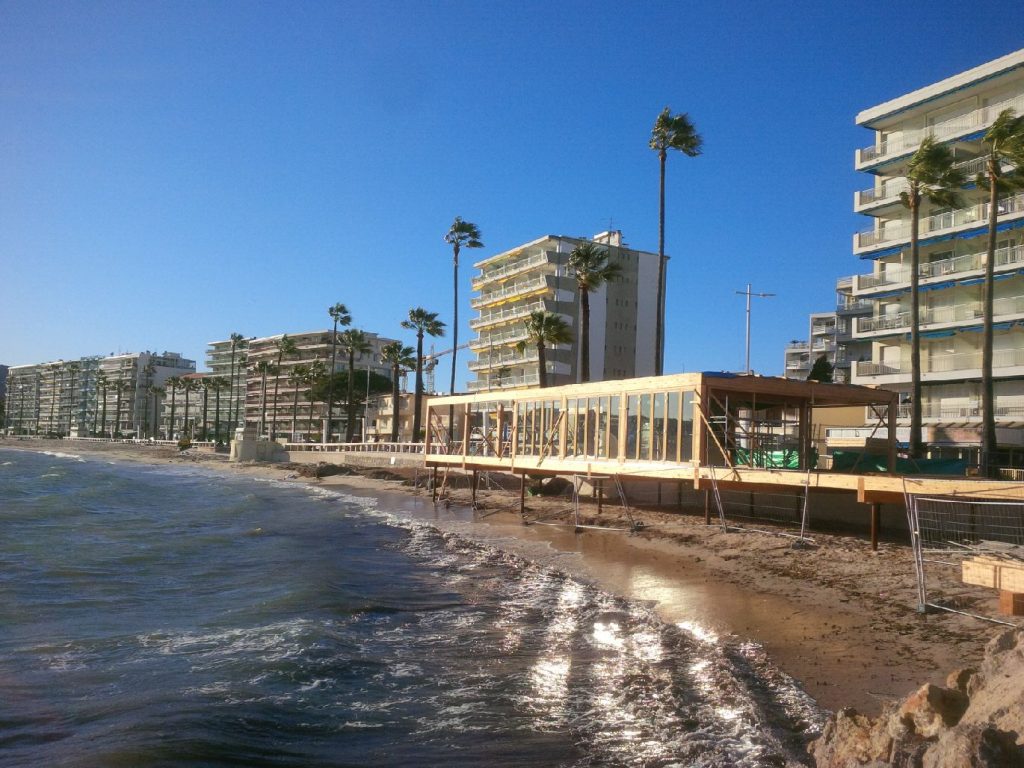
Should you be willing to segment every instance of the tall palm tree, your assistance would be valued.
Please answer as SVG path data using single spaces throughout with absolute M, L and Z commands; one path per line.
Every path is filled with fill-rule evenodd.
M 580 298 L 580 316 L 581 320 L 579 344 L 580 352 L 580 382 L 590 382 L 590 358 L 589 354 L 590 326 L 590 309 L 589 294 L 607 283 L 620 279 L 622 271 L 621 264 L 615 262 L 610 264 L 608 249 L 600 246 L 591 241 L 583 241 L 571 252 L 568 261 L 568 269 L 577 282 Z
M 205 376 L 197 382 L 197 386 L 202 392 L 202 410 L 200 439 L 205 442 L 208 438 L 208 402 L 210 389 L 209 385 L 210 381 L 210 377 Z
M 149 386 L 149 393 L 152 398 L 153 406 L 152 434 L 150 436 L 155 439 L 159 437 L 159 405 L 160 399 L 166 392 L 165 388 L 154 385 Z
M 323 442 L 328 442 L 332 433 L 333 397 L 333 384 L 336 367 L 336 354 L 338 334 L 337 329 L 339 324 L 343 326 L 351 326 L 351 316 L 345 305 L 340 302 L 328 308 L 328 313 L 333 321 L 331 363 L 329 371 L 326 424 L 323 436 Z
M 237 399 L 235 395 L 237 388 L 236 365 L 236 350 L 244 349 L 247 344 L 246 340 L 240 333 L 234 332 L 230 334 L 231 347 L 230 370 L 230 381 L 231 389 L 229 394 L 228 417 L 229 429 L 235 428 L 237 419 Z M 244 370 L 244 357 L 238 361 L 243 363 L 242 367 Z
M 289 383 L 293 388 L 293 403 L 291 425 L 291 440 L 294 441 L 297 431 L 298 409 L 298 404 L 300 388 L 308 383 L 309 375 L 309 366 L 300 363 L 293 366 L 289 375 Z
M 221 392 L 226 391 L 231 392 L 231 383 L 229 379 L 217 376 L 207 379 L 207 386 L 209 390 L 213 391 L 215 399 L 214 420 L 214 438 L 215 446 L 220 445 L 220 406 Z M 230 400 L 229 402 L 229 411 L 230 409 Z
M 560 315 L 546 311 L 533 311 L 525 320 L 527 339 L 518 343 L 516 348 L 519 352 L 523 352 L 529 344 L 536 346 L 538 354 L 539 386 L 544 389 L 547 385 L 546 354 L 547 345 L 566 344 L 572 343 L 573 339 L 570 327 Z
M 952 151 L 945 145 L 939 143 L 929 134 L 923 141 L 908 163 L 906 174 L 908 189 L 900 194 L 901 203 L 910 211 L 911 235 L 910 245 L 911 257 L 911 332 L 912 412 L 909 448 L 911 458 L 924 458 L 924 448 L 922 437 L 922 396 L 920 350 L 920 315 L 919 275 L 920 267 L 919 244 L 919 220 L 921 203 L 925 199 L 935 205 L 959 207 L 958 191 L 965 181 L 962 172 L 955 168 Z
M 994 267 L 998 226 L 999 196 L 1024 187 L 1024 115 L 1016 116 L 1014 109 L 1004 109 L 998 116 L 981 141 L 985 146 L 985 170 L 977 176 L 978 188 L 988 188 L 988 236 L 983 295 L 982 411 L 981 468 L 984 475 L 991 476 L 995 473 L 994 454 L 997 447 L 993 375 L 994 315 Z M 1003 166 L 1009 164 L 1012 168 L 1004 172 Z
M 453 308 L 451 377 L 449 394 L 454 394 L 458 345 L 458 277 L 459 255 L 462 248 L 483 248 L 480 231 L 475 224 L 468 222 L 457 216 L 444 238 L 445 242 L 452 246 L 453 254 Z
M 102 426 L 105 431 L 106 425 L 106 401 L 108 382 L 108 377 L 104 372 L 100 371 L 96 373 L 95 385 L 98 398 L 102 396 Z M 101 412 L 100 402 L 94 410 L 93 427 L 92 432 L 93 436 L 99 435 L 98 428 L 97 419 Z
M 47 432 L 50 437 L 57 433 L 54 411 L 59 398 L 58 373 L 63 379 L 63 360 L 51 364 L 51 380 L 50 403 L 50 409 Z
M 192 378 L 185 377 L 182 381 L 182 388 L 185 394 L 183 427 L 184 431 L 183 437 L 191 440 L 193 434 L 193 430 L 189 424 L 190 394 L 198 390 L 199 386 L 198 382 Z
M 280 377 L 280 373 L 284 356 L 292 356 L 298 352 L 298 348 L 294 341 L 285 334 L 275 344 L 278 353 L 275 368 L 275 378 L 273 404 L 273 415 L 271 429 L 271 440 L 276 439 L 276 429 L 278 410 L 278 398 Z
M 392 443 L 398 442 L 399 436 L 400 403 L 399 382 L 402 369 L 411 370 L 416 367 L 415 352 L 412 347 L 403 345 L 400 341 L 395 341 L 381 347 L 381 362 L 390 367 L 392 379 L 392 425 L 390 439 Z
M 702 153 L 702 139 L 686 113 L 672 115 L 669 107 L 665 107 L 656 120 L 649 143 L 650 148 L 658 153 L 660 166 L 659 207 L 659 233 L 656 338 L 655 343 L 656 348 L 655 375 L 662 375 L 664 366 L 666 270 L 664 249 L 665 197 L 665 172 L 668 149 L 677 150 L 689 157 L 696 157 Z
M 261 392 L 260 411 L 259 430 L 258 435 L 263 436 L 266 422 L 266 401 L 267 377 L 276 373 L 273 364 L 265 360 L 261 360 L 254 365 L 252 369 L 255 374 L 261 377 Z
M 80 363 L 76 362 L 71 362 L 66 367 L 70 375 L 70 382 L 69 387 L 70 391 L 69 400 L 69 406 L 67 435 L 71 434 L 72 424 L 74 409 L 75 387 L 75 381 L 77 374 L 81 368 Z
M 356 329 L 349 329 L 341 334 L 341 344 L 348 354 L 348 370 L 346 404 L 346 435 L 345 442 L 351 443 L 354 437 L 355 427 L 355 404 L 354 389 L 355 355 L 367 353 L 372 350 L 369 340 L 363 331 Z
M 305 384 L 309 387 L 306 393 L 309 403 L 309 420 L 307 430 L 310 436 L 316 431 L 315 420 L 316 385 L 326 377 L 326 364 L 319 359 L 315 359 L 310 363 Z
M 118 379 L 113 385 L 116 393 L 115 414 L 115 422 L 113 432 L 113 439 L 119 439 L 121 435 L 121 406 L 124 393 L 130 389 L 130 385 L 128 381 L 124 379 Z
M 183 383 L 183 379 L 179 376 L 170 376 L 165 381 L 165 385 L 170 388 L 171 393 L 170 400 L 170 411 L 169 424 L 166 436 L 167 440 L 174 440 L 175 428 L 176 393 Z
M 437 319 L 437 313 L 429 312 L 421 307 L 417 307 L 409 310 L 408 319 L 401 322 L 403 328 L 416 331 L 417 342 L 416 351 L 416 367 L 412 443 L 420 442 L 422 395 L 423 397 L 423 340 L 425 334 L 435 337 L 443 337 L 445 324 Z

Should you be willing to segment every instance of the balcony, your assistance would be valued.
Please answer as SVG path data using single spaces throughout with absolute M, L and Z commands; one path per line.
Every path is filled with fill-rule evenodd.
M 909 190 L 909 183 L 904 176 L 884 180 L 879 186 L 858 191 L 855 195 L 855 212 L 862 212 L 868 209 L 875 209 L 900 203 L 900 195 Z M 979 173 L 985 170 L 986 158 L 982 157 L 955 163 L 954 167 L 962 173 L 967 180 L 972 180 Z
M 974 110 L 966 114 L 937 123 L 924 129 L 905 130 L 898 136 L 858 150 L 856 154 L 856 165 L 858 170 L 915 151 L 927 135 L 934 135 L 937 140 L 943 141 L 974 132 L 989 126 L 1003 109 L 1012 108 L 1018 113 L 1024 112 L 1024 96 L 1017 96 L 1012 98 Z
M 479 379 L 468 382 L 468 388 L 472 391 L 486 391 L 492 389 L 511 389 L 518 388 L 535 387 L 539 385 L 539 373 L 531 373 L 520 376 L 513 376 L 496 378 L 492 381 L 488 379 Z
M 497 290 L 488 292 L 472 299 L 470 304 L 475 309 L 491 304 L 509 300 L 534 292 L 547 290 L 549 286 L 548 279 L 545 275 L 536 278 L 504 286 Z
M 545 302 L 541 300 L 526 304 L 483 313 L 477 318 L 470 320 L 470 327 L 476 329 L 499 323 L 509 322 L 526 317 L 533 311 L 542 311 L 546 309 Z
M 969 207 L 937 214 L 919 219 L 919 239 L 937 235 L 946 231 L 972 226 L 976 226 L 987 223 L 989 202 L 983 202 Z M 910 238 L 910 220 L 890 221 L 887 226 L 874 228 L 854 234 L 854 248 L 855 252 L 890 244 L 897 244 Z M 999 216 L 1024 213 L 1024 194 L 1018 194 L 1013 196 L 1000 199 L 997 204 Z
M 921 365 L 922 379 L 979 378 L 981 374 L 982 358 L 982 350 L 972 350 L 967 352 L 930 354 L 922 352 Z M 878 383 L 867 380 L 883 377 L 909 377 L 912 373 L 909 359 L 894 364 L 863 361 L 854 364 L 854 376 L 863 383 Z M 1024 367 L 1024 349 L 1005 349 L 993 351 L 993 371 Z M 906 354 L 909 358 L 909 347 Z
M 522 353 L 511 351 L 499 352 L 489 355 L 481 355 L 477 360 L 471 361 L 468 365 L 469 369 L 475 371 L 506 367 L 514 367 L 537 362 L 538 356 L 536 349 L 525 349 Z
M 524 327 L 519 327 L 497 332 L 490 332 L 485 336 L 481 336 L 469 342 L 470 349 L 477 350 L 513 344 L 526 339 L 527 335 Z
M 972 273 L 981 273 L 987 255 L 985 250 L 919 265 L 919 279 L 925 283 L 929 281 L 962 277 Z M 880 287 L 889 289 L 910 287 L 910 270 L 908 266 L 897 266 L 879 274 L 861 275 L 856 276 L 855 288 L 858 292 Z M 994 270 L 996 272 L 1019 268 L 1024 262 L 1024 244 L 997 249 Z M 870 304 L 871 299 L 866 300 Z
M 472 286 L 474 290 L 479 290 L 480 286 L 493 281 L 506 278 L 546 263 L 550 262 L 549 253 L 543 252 L 493 268 L 486 268 L 477 276 L 472 279 Z

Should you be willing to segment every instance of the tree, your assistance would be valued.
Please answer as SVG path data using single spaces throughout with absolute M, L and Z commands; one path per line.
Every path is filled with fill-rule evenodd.
M 1017 116 L 1012 108 L 1001 111 L 982 139 L 985 149 L 985 169 L 976 178 L 978 189 L 988 189 L 988 235 L 983 294 L 982 410 L 981 469 L 985 476 L 994 476 L 994 455 L 997 445 L 993 376 L 994 314 L 994 272 L 998 226 L 999 196 L 1024 188 L 1024 115 Z M 1003 165 L 1011 165 L 1010 171 L 1003 171 Z
M 659 234 L 656 335 L 655 344 L 656 357 L 655 366 L 655 375 L 662 375 L 664 366 L 664 343 L 666 276 L 666 264 L 664 250 L 665 208 L 665 172 L 668 149 L 677 150 L 689 157 L 696 157 L 702 153 L 702 139 L 691 122 L 687 114 L 672 115 L 669 107 L 665 107 L 656 120 L 649 143 L 650 148 L 658 153 L 660 168 L 659 207 Z
M 226 390 L 230 392 L 232 388 L 231 380 L 222 377 L 212 377 L 207 380 L 207 387 L 214 392 L 215 401 L 214 418 L 214 438 L 215 446 L 221 444 L 220 433 L 220 404 L 221 392 Z M 229 403 L 229 413 L 230 411 L 230 401 Z
M 417 344 L 416 349 L 416 367 L 412 443 L 420 442 L 421 421 L 421 411 L 423 391 L 423 340 L 425 334 L 435 337 L 443 337 L 445 324 L 437 319 L 437 313 L 429 312 L 421 307 L 417 307 L 409 310 L 408 319 L 401 322 L 403 328 L 416 331 Z
M 354 381 L 355 359 L 356 353 L 361 355 L 371 351 L 370 341 L 363 331 L 356 329 L 349 329 L 341 334 L 341 343 L 348 355 L 348 373 L 346 403 L 346 427 L 345 442 L 349 443 L 353 442 L 355 430 L 355 410 L 353 394 Z
M 924 447 L 922 437 L 922 396 L 920 350 L 920 306 L 919 283 L 920 264 L 919 247 L 919 221 L 921 201 L 926 199 L 935 205 L 959 207 L 958 189 L 963 186 L 965 180 L 962 173 L 955 168 L 951 150 L 945 145 L 939 143 L 930 134 L 923 141 L 908 163 L 906 174 L 908 189 L 900 194 L 901 203 L 910 210 L 911 236 L 911 266 L 910 270 L 911 322 L 912 412 L 909 446 L 910 458 L 924 458 Z
M 81 369 L 80 363 L 76 362 L 71 362 L 66 367 L 70 374 L 70 378 L 69 391 L 70 389 L 69 400 L 68 429 L 67 435 L 70 435 L 72 428 L 74 408 L 75 386 L 76 375 Z
M 240 333 L 233 332 L 230 336 L 231 344 L 230 373 L 230 386 L 228 414 L 229 429 L 233 429 L 237 427 L 237 421 L 238 415 L 237 410 L 238 404 L 235 395 L 237 388 L 236 365 L 236 350 L 246 349 L 248 342 Z M 244 369 L 244 361 L 245 357 L 244 354 L 240 356 L 239 361 Z
M 824 353 L 816 359 L 807 377 L 807 381 L 815 381 L 827 383 L 833 382 L 834 367 L 828 360 Z
M 454 394 L 458 345 L 458 276 L 459 256 L 461 248 L 483 248 L 480 231 L 475 224 L 468 222 L 457 216 L 444 238 L 445 242 L 452 246 L 453 254 L 453 307 L 451 376 L 449 393 Z
M 519 352 L 523 352 L 529 344 L 533 344 L 537 348 L 539 377 L 539 386 L 544 389 L 547 385 L 546 350 L 547 345 L 566 344 L 572 343 L 573 339 L 570 327 L 560 315 L 546 311 L 532 311 L 525 321 L 527 339 L 518 343 L 516 347 Z
M 102 397 L 102 416 L 101 423 L 102 431 L 105 432 L 107 424 L 107 392 L 109 381 L 106 373 L 101 371 L 97 373 L 96 380 L 97 393 Z M 101 408 L 97 408 L 94 414 L 94 426 L 93 431 L 94 437 L 97 433 L 96 414 L 100 412 Z
M 334 323 L 332 335 L 332 347 L 330 371 L 332 376 L 336 369 L 336 353 L 338 334 L 337 330 L 338 325 L 347 326 L 351 325 L 351 315 L 344 304 L 338 303 L 328 308 L 328 313 Z M 326 424 L 324 429 L 323 442 L 328 442 L 332 434 L 333 396 L 333 390 L 329 390 L 327 398 L 327 411 Z
M 153 402 L 153 430 L 151 436 L 155 439 L 159 437 L 159 406 L 160 398 L 164 395 L 166 390 L 162 387 L 151 385 L 148 390 Z
M 589 352 L 590 330 L 590 311 L 589 294 L 606 283 L 618 280 L 621 276 L 622 269 L 620 263 L 609 263 L 608 249 L 600 246 L 591 241 L 585 241 L 577 245 L 570 254 L 568 261 L 568 269 L 577 282 L 580 298 L 580 309 L 581 325 L 579 342 L 580 354 L 580 382 L 590 382 L 590 359 Z
M 268 375 L 274 375 L 276 371 L 273 364 L 265 360 L 261 360 L 252 367 L 252 371 L 261 378 L 261 385 L 260 416 L 258 435 L 263 436 L 266 423 L 266 401 L 267 379 Z
M 392 443 L 398 442 L 399 436 L 400 402 L 399 383 L 402 370 L 411 370 L 415 368 L 416 362 L 414 355 L 415 351 L 412 347 L 403 345 L 399 340 L 383 346 L 381 350 L 381 362 L 390 367 L 392 387 L 391 391 L 392 403 L 392 425 L 390 439 Z
M 197 381 L 198 388 L 202 390 L 203 399 L 202 402 L 201 435 L 200 439 L 207 442 L 208 436 L 208 411 L 209 387 L 210 377 L 206 376 Z
M 293 366 L 289 374 L 289 383 L 293 388 L 293 403 L 291 425 L 291 440 L 294 441 L 297 433 L 298 405 L 299 395 L 301 387 L 309 383 L 309 366 L 300 363 Z
M 306 383 L 308 387 L 307 393 L 309 404 L 309 417 L 308 432 L 310 436 L 317 430 L 314 423 L 315 417 L 315 408 L 316 398 L 314 392 L 317 383 L 326 380 L 326 366 L 324 362 L 316 358 L 309 366 Z
M 182 388 L 185 394 L 183 432 L 183 437 L 191 440 L 193 434 L 193 430 L 189 424 L 190 394 L 198 390 L 198 382 L 193 378 L 186 377 L 182 377 Z
M 123 379 L 118 379 L 113 385 L 116 393 L 115 414 L 115 422 L 113 432 L 113 438 L 118 440 L 121 436 L 121 406 L 124 393 L 130 388 L 129 382 Z
M 292 356 L 298 352 L 298 348 L 294 341 L 285 334 L 275 345 L 277 349 L 277 360 L 275 366 L 275 378 L 273 408 L 273 416 L 271 430 L 271 440 L 276 439 L 276 427 L 278 412 L 278 400 L 280 373 L 282 366 L 282 360 L 285 355 Z
M 167 432 L 166 439 L 171 440 L 175 440 L 175 420 L 176 398 L 176 391 L 183 385 L 183 379 L 179 376 L 170 376 L 165 381 L 166 386 L 170 388 L 171 394 L 171 398 L 169 424 Z

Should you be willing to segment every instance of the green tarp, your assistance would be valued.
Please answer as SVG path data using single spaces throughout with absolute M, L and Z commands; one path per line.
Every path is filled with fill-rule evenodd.
M 895 469 L 895 473 L 910 475 L 937 475 L 966 476 L 967 462 L 960 459 L 923 459 L 913 460 L 897 457 Z M 857 473 L 888 472 L 886 457 L 857 451 L 837 451 L 832 452 L 832 472 L 853 472 Z
M 738 466 L 752 466 L 757 468 L 774 469 L 800 469 L 799 454 L 796 449 L 790 449 L 771 451 L 754 451 L 753 453 L 743 448 L 734 450 L 734 464 Z M 812 450 L 811 461 L 811 468 L 815 468 L 817 461 L 817 452 Z

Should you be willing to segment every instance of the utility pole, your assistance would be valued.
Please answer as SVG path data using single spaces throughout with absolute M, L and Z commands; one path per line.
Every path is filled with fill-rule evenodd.
M 771 293 L 752 293 L 751 284 L 748 283 L 745 291 L 735 291 L 736 294 L 746 296 L 746 330 L 745 353 L 745 373 L 751 374 L 750 357 L 751 325 L 751 297 L 765 298 L 773 297 L 777 294 Z

